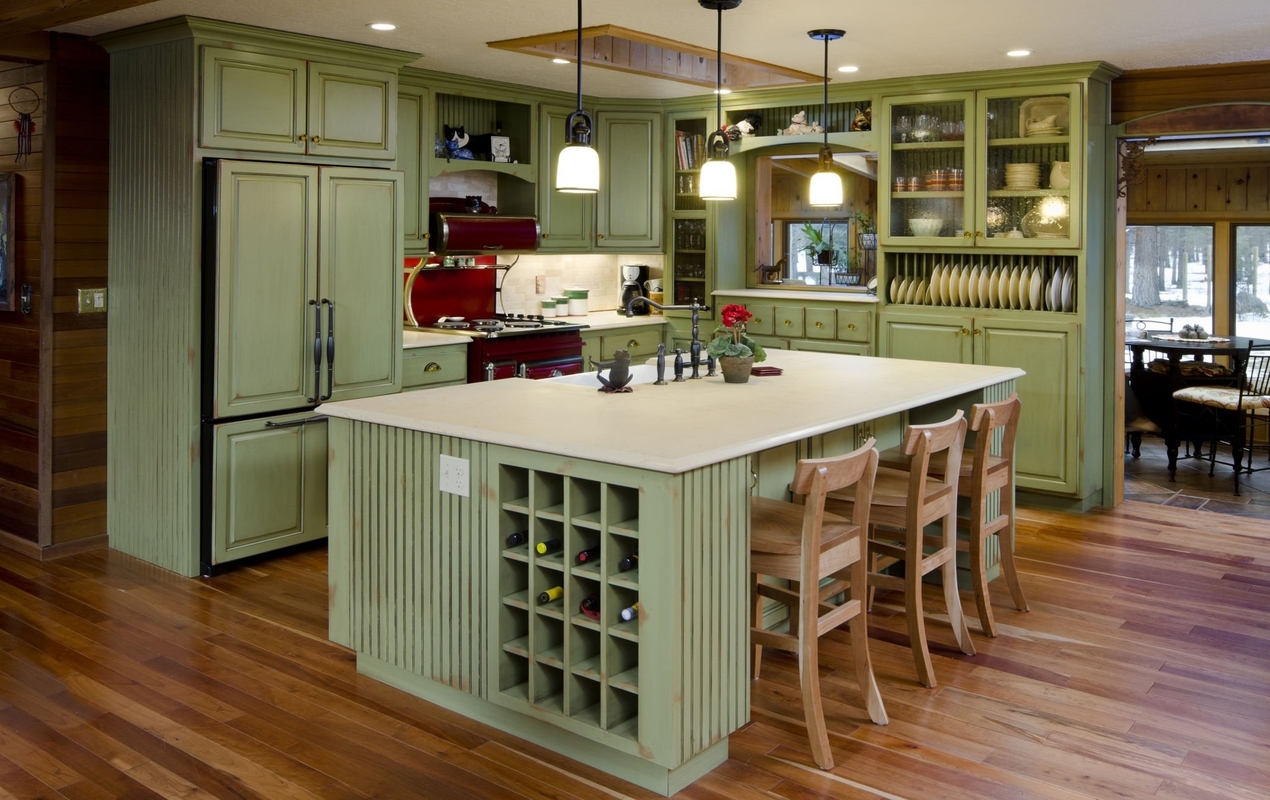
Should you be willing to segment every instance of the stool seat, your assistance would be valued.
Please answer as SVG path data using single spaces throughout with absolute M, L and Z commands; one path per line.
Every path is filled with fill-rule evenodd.
M 756 497 L 751 499 L 751 551 L 772 554 L 795 554 L 801 552 L 805 509 L 803 505 L 764 498 Z M 823 525 L 820 552 L 825 553 L 847 540 L 859 538 L 860 532 L 858 526 L 852 525 L 848 519 L 825 511 L 823 518 Z
M 900 470 L 879 468 L 875 484 L 873 502 L 873 506 L 904 507 L 909 503 L 909 472 Z M 932 478 L 926 478 L 923 503 L 931 503 L 951 493 L 954 488 L 946 482 Z M 841 497 L 830 494 L 833 499 L 849 500 L 849 497 Z M 933 468 L 930 473 L 935 474 Z
M 904 454 L 900 446 L 881 451 L 879 462 L 879 476 L 886 470 L 899 470 L 907 472 L 911 464 L 911 457 Z M 976 450 L 968 447 L 963 450 L 958 489 L 961 496 L 968 496 L 969 487 L 961 483 L 971 477 Z M 946 454 L 940 453 L 931 455 L 929 470 L 932 475 L 943 476 L 946 465 Z M 1004 457 L 988 454 L 987 469 L 991 471 L 1009 466 L 1011 460 Z

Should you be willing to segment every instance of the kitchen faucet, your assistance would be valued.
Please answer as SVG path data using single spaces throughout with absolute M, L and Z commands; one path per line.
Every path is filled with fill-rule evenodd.
M 651 300 L 644 296 L 637 296 L 628 303 L 625 312 L 626 317 L 634 317 L 633 308 L 639 302 L 663 310 L 690 310 L 692 314 L 692 335 L 690 347 L 690 355 L 692 371 L 691 379 L 700 379 L 699 369 L 703 362 L 701 358 L 702 346 L 699 336 L 699 311 L 710 310 L 709 306 L 700 304 L 694 296 L 690 305 L 664 305 Z

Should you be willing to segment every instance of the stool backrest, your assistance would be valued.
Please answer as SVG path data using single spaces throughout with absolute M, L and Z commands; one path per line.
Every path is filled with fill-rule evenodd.
M 955 498 L 967 426 L 963 411 L 959 410 L 944 422 L 907 426 L 903 442 L 903 452 L 911 457 L 909 497 L 925 497 L 925 486 L 929 471 L 931 455 L 947 451 L 944 479 L 951 487 Z
M 994 403 L 977 403 L 972 406 L 970 414 L 970 429 L 976 432 L 976 440 L 971 469 L 971 487 L 982 486 L 986 478 L 991 455 L 992 437 L 997 430 L 1003 430 L 1000 450 L 1002 457 L 1012 461 L 1019 416 L 1021 409 L 1021 402 L 1016 393 L 1012 393 L 1006 400 Z
M 819 557 L 824 510 L 827 495 L 854 485 L 856 490 L 851 524 L 867 530 L 879 455 L 873 438 L 869 438 L 861 447 L 845 455 L 819 459 L 802 459 L 798 461 L 790 490 L 796 500 L 801 500 L 805 505 L 803 525 L 802 550 L 805 556 Z
M 1248 354 L 1247 361 L 1244 372 L 1244 379 L 1241 383 L 1244 395 L 1257 395 L 1261 396 L 1270 395 L 1270 349 L 1251 349 Z

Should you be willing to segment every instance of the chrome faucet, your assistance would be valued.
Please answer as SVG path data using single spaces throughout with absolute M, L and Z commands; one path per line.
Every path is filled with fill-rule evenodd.
M 626 317 L 634 317 L 633 308 L 639 302 L 663 310 L 689 310 L 692 314 L 692 335 L 690 347 L 690 361 L 692 369 L 691 379 L 700 379 L 699 369 L 703 362 L 701 357 L 702 351 L 702 346 L 699 336 L 699 311 L 710 310 L 709 306 L 701 304 L 694 296 L 690 305 L 664 305 L 651 300 L 644 296 L 637 296 L 628 303 L 625 312 Z

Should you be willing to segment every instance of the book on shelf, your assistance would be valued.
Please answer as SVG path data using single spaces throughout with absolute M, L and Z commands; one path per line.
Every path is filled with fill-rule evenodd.
M 701 164 L 705 161 L 705 136 L 698 134 L 692 134 L 682 131 L 676 131 L 676 146 L 677 168 L 681 170 L 692 170 L 699 169 Z

